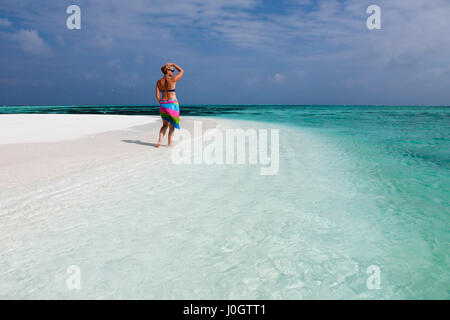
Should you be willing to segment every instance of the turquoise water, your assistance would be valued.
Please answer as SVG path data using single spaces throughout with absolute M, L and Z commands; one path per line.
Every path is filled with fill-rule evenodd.
M 47 223 L 51 234 L 41 233 L 43 246 L 58 251 L 57 258 L 39 259 L 39 251 L 26 257 L 27 248 L 8 262 L 9 266 L 34 263 L 36 273 L 27 269 L 29 280 L 18 282 L 26 297 L 72 297 L 241 299 L 354 299 L 418 299 L 449 299 L 450 198 L 450 107 L 308 106 L 181 106 L 182 115 L 199 115 L 226 119 L 229 126 L 240 128 L 280 128 L 280 169 L 276 176 L 260 176 L 256 167 L 244 166 L 169 165 L 156 174 L 144 156 L 79 174 L 59 183 L 4 202 L 3 210 L 18 211 L 32 219 L 39 210 L 55 214 L 55 220 Z M 2 107 L 0 112 L 28 112 L 157 114 L 149 107 L 74 107 Z M 55 272 L 78 261 L 90 284 L 77 296 L 70 296 L 63 287 L 51 285 Z M 377 266 L 381 273 L 381 288 L 373 291 L 366 286 L 368 266 Z M 12 295 L 14 282 L 3 281 L 0 293 L 7 298 Z M 165 202 L 160 193 L 173 195 L 174 201 Z M 39 291 L 30 290 L 37 277 L 40 281 Z M 166 178 L 155 185 L 155 175 Z M 64 238 L 54 232 L 65 230 Z M 69 243 L 77 243 L 75 252 Z M 120 170 L 125 164 L 126 172 Z

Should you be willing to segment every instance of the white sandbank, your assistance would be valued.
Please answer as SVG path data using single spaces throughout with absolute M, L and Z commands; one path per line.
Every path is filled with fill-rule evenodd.
M 29 185 L 58 178 L 75 171 L 83 170 L 90 166 L 125 158 L 144 153 L 148 156 L 149 161 L 170 157 L 167 146 L 167 133 L 160 148 L 155 148 L 162 122 L 159 116 L 86 115 L 36 114 L 19 114 L 17 115 L 0 115 L 0 191 Z M 217 123 L 213 119 L 184 117 L 180 121 L 182 128 L 193 132 L 193 127 L 194 120 L 201 120 L 205 129 L 216 127 Z
M 32 143 L 41 142 L 51 142 L 77 139 L 104 132 L 116 130 L 123 130 L 132 127 L 152 123 L 160 121 L 158 116 L 128 116 L 106 115 L 75 115 L 53 114 L 13 114 L 11 115 L 0 115 L 0 144 Z

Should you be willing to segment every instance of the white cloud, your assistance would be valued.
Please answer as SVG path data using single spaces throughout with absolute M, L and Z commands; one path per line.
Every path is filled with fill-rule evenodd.
M 379 0 L 378 4 L 382 10 L 382 20 L 383 30 L 370 32 L 365 26 L 367 15 L 366 10 L 371 1 L 365 0 L 320 0 L 316 1 L 302 0 L 289 1 L 289 10 L 282 12 L 274 12 L 264 11 L 265 4 L 260 0 L 216 0 L 212 1 L 198 0 L 136 0 L 129 2 L 118 0 L 111 0 L 106 3 L 79 0 L 79 6 L 92 14 L 88 21 L 90 34 L 94 34 L 95 45 L 107 48 L 124 40 L 134 44 L 139 43 L 148 50 L 161 51 L 159 45 L 152 49 L 151 44 L 176 42 L 179 49 L 188 49 L 192 44 L 186 36 L 191 33 L 195 36 L 201 35 L 202 39 L 228 42 L 238 46 L 279 52 L 286 55 L 295 54 L 298 58 L 313 57 L 323 54 L 334 58 L 340 56 L 346 51 L 348 59 L 353 59 L 355 55 L 359 56 L 381 54 L 385 57 L 384 64 L 395 63 L 401 55 L 409 51 L 428 50 L 431 46 L 444 45 L 448 48 L 450 21 L 450 2 L 446 0 Z M 44 26 L 53 25 L 44 31 L 52 32 L 59 17 L 61 3 L 57 2 L 46 2 L 42 9 L 33 4 L 28 12 L 18 12 L 28 21 Z M 39 12 L 39 15 L 32 15 L 32 11 Z M 422 42 L 426 43 L 421 49 Z
M 36 55 L 41 56 L 48 56 L 52 55 L 52 51 L 50 48 L 40 36 L 36 30 L 22 30 L 18 32 L 11 35 L 12 39 L 16 41 L 20 46 L 23 51 Z
M 269 77 L 268 80 L 271 82 L 278 83 L 278 84 L 283 82 L 284 81 L 284 77 L 283 75 L 279 73 L 275 73 L 274 75 Z

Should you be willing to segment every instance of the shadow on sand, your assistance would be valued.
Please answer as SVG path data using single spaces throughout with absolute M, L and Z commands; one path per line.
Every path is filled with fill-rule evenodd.
M 121 140 L 122 142 L 129 143 L 133 143 L 146 146 L 151 146 L 156 147 L 157 144 L 155 143 L 151 143 L 143 142 L 139 140 Z

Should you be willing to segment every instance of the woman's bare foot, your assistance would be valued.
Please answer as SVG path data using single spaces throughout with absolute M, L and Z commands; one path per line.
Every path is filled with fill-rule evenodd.
M 162 145 L 159 143 L 154 147 L 158 148 Z

